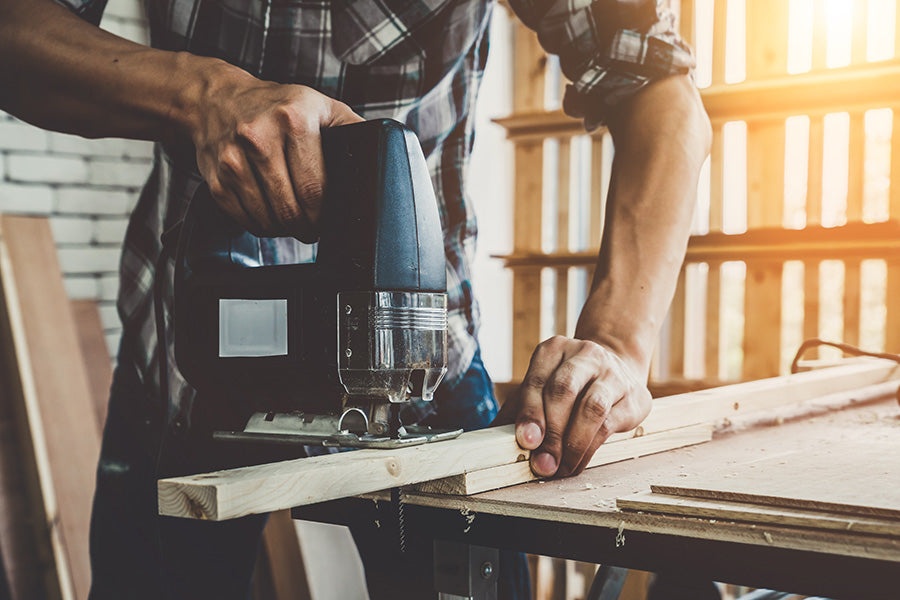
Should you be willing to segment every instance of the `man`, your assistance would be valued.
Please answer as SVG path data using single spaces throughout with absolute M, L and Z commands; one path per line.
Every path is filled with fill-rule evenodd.
M 251 232 L 315 241 L 324 180 L 319 129 L 370 118 L 394 116 L 419 134 L 438 197 L 448 265 L 450 367 L 434 415 L 421 415 L 426 421 L 485 426 L 497 410 L 477 352 L 478 311 L 469 282 L 476 227 L 464 185 L 464 172 L 472 141 L 472 112 L 486 55 L 491 4 L 483 0 L 148 0 L 152 49 L 133 44 L 95 28 L 106 0 L 58 0 L 72 11 L 45 0 L 0 0 L 0 108 L 38 126 L 93 137 L 111 136 L 157 140 L 154 169 L 133 214 L 123 252 L 119 310 L 125 328 L 100 465 L 92 528 L 94 597 L 210 597 L 245 596 L 262 518 L 213 525 L 152 517 L 160 440 L 181 450 L 166 470 L 191 469 L 202 463 L 190 444 L 192 393 L 171 362 L 167 424 L 157 417 L 158 380 L 151 287 L 160 251 L 160 235 L 178 219 L 202 175 L 220 206 Z M 575 83 L 566 91 L 565 110 L 591 127 L 607 123 L 617 147 L 605 232 L 592 289 L 573 338 L 555 337 L 537 346 L 519 395 L 504 407 L 499 420 L 517 423 L 518 443 L 533 451 L 532 468 L 540 476 L 577 474 L 610 434 L 637 426 L 651 408 L 646 381 L 653 344 L 670 301 L 686 245 L 698 173 L 710 143 L 709 124 L 689 75 L 693 60 L 674 32 L 672 14 L 652 0 L 509 0 L 515 12 L 538 33 L 546 50 L 559 54 L 564 73 Z M 367 567 L 374 596 L 387 595 L 391 580 L 400 594 L 404 585 L 395 575 L 378 585 Z M 273 260 L 289 249 L 273 245 Z

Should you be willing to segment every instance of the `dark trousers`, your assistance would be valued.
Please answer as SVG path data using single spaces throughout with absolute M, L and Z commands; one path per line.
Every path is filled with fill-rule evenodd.
M 181 437 L 165 435 L 164 452 L 159 451 L 163 428 L 158 400 L 149 396 L 129 358 L 121 353 L 113 382 L 98 471 L 91 526 L 92 600 L 248 598 L 254 565 L 266 516 L 256 515 L 223 522 L 208 522 L 157 516 L 156 483 L 159 473 L 168 476 L 209 470 L 265 458 L 265 451 L 241 450 L 213 444 L 188 432 Z M 477 429 L 489 425 L 498 408 L 490 380 L 478 355 L 457 385 L 438 388 L 433 409 L 423 421 L 428 424 Z M 388 561 L 394 554 L 373 522 L 358 522 L 350 526 L 363 560 L 372 598 L 431 598 L 430 590 L 403 587 L 411 579 L 409 566 L 420 572 L 431 565 L 411 564 L 401 557 Z M 505 552 L 501 558 L 501 599 L 524 600 L 530 597 L 528 569 L 523 555 Z

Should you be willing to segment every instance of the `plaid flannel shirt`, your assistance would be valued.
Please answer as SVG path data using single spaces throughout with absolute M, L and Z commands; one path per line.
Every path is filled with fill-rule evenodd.
M 487 32 L 493 2 L 489 0 L 145 0 L 153 47 L 219 57 L 264 79 L 306 85 L 346 103 L 365 118 L 391 117 L 405 123 L 419 135 L 434 184 L 444 236 L 449 300 L 449 369 L 446 380 L 453 382 L 468 367 L 476 349 L 479 315 L 470 280 L 476 233 L 475 213 L 463 182 L 473 140 L 473 111 L 488 48 Z M 571 115 L 584 118 L 589 129 L 603 123 L 610 109 L 655 79 L 692 70 L 693 58 L 674 30 L 674 16 L 663 0 L 508 0 L 524 23 L 537 31 L 545 50 L 559 55 L 564 74 L 574 83 L 567 88 L 564 106 Z M 153 313 L 153 286 L 161 233 L 178 221 L 199 180 L 191 148 L 165 148 L 157 144 L 152 172 L 132 215 L 123 248 L 118 306 L 130 352 L 148 389 L 157 389 L 156 342 Z M 193 393 L 178 373 L 169 347 L 171 412 L 186 419 Z M 99 21 L 107 0 L 57 0 L 94 24 Z M 272 262 L 290 261 L 298 256 L 298 247 L 279 241 L 267 253 Z

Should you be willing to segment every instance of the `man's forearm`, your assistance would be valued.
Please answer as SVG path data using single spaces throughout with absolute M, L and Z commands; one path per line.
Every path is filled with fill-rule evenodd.
M 94 27 L 49 0 L 0 0 L 0 56 L 8 57 L 0 65 L 0 108 L 41 127 L 91 137 L 123 137 L 150 140 L 185 134 L 194 115 L 190 108 L 192 97 L 200 93 L 205 80 L 204 74 L 225 63 L 216 60 L 157 50 L 136 44 Z
M 658 81 L 642 91 L 611 126 L 616 149 L 605 229 L 591 293 L 579 319 L 575 337 L 597 342 L 634 361 L 640 370 L 648 368 L 653 347 L 673 294 L 688 239 L 699 170 L 708 152 L 711 137 L 709 124 L 698 95 L 688 78 L 679 76 Z

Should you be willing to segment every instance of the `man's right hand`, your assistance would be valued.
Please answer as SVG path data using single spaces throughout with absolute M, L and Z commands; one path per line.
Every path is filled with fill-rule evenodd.
M 198 167 L 219 206 L 254 235 L 293 236 L 307 243 L 316 242 L 323 190 L 326 185 L 320 129 L 364 120 L 346 105 L 305 86 L 265 82 L 232 67 L 226 67 L 221 77 L 203 90 L 192 127 L 191 136 L 196 147 Z

